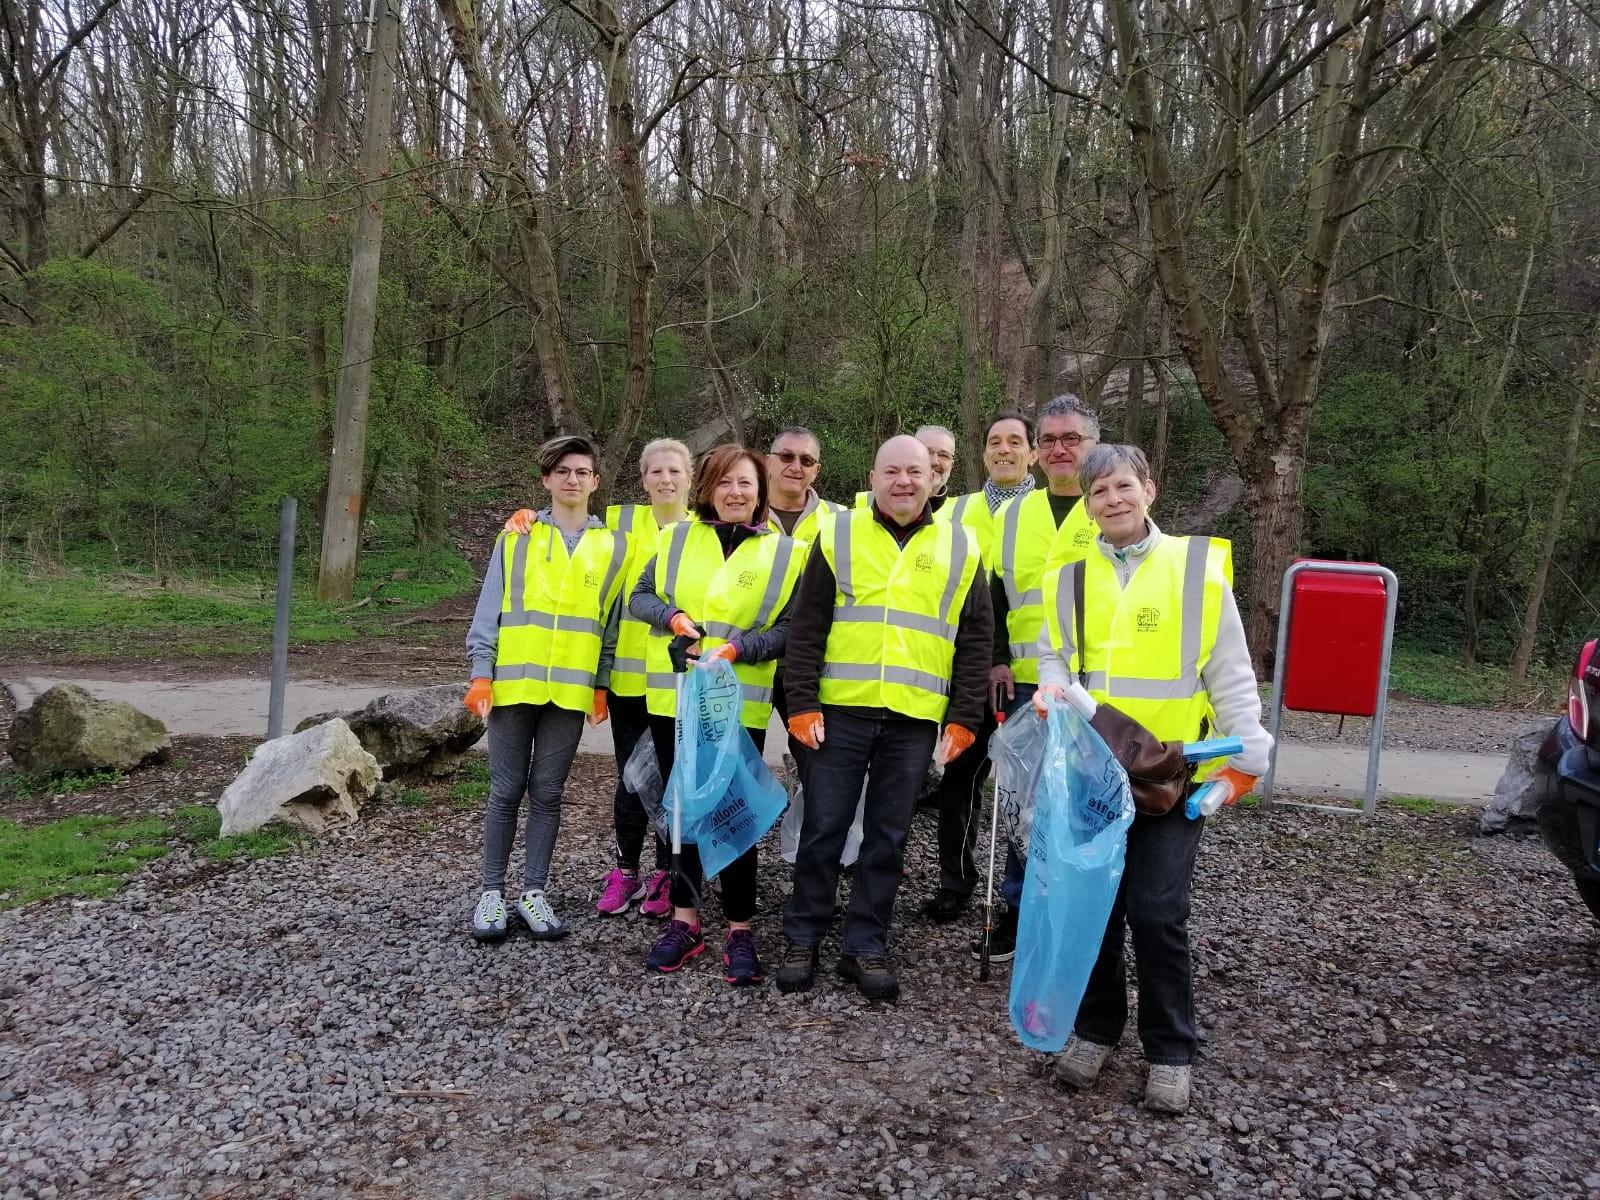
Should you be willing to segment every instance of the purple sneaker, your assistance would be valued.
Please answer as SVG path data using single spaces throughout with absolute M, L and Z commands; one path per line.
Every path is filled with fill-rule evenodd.
M 649 951 L 645 963 L 647 969 L 661 973 L 674 973 L 705 949 L 704 939 L 699 928 L 692 928 L 683 921 L 673 919 Z
M 644 897 L 640 905 L 640 911 L 643 916 L 660 919 L 669 916 L 673 910 L 671 898 L 671 876 L 667 870 L 656 870 L 645 882 L 642 889 Z
M 626 872 L 620 868 L 614 868 L 606 877 L 602 894 L 596 905 L 597 912 L 608 915 L 616 915 L 625 913 L 633 901 L 643 896 L 644 892 L 637 873 Z
M 746 929 L 736 929 L 730 931 L 726 940 L 723 959 L 726 982 L 738 986 L 751 986 L 760 984 L 764 978 L 762 965 L 758 956 L 752 932 Z

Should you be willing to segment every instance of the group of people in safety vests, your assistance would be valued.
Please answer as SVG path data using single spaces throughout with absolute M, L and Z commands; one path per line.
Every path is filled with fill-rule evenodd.
M 801 426 L 780 431 L 766 454 L 728 443 L 694 461 L 681 441 L 653 440 L 638 458 L 646 504 L 611 505 L 603 521 L 588 512 L 599 479 L 596 449 L 585 437 L 558 436 L 539 449 L 538 473 L 549 504 L 511 515 L 490 556 L 467 642 L 472 673 L 465 704 L 487 721 L 491 785 L 484 822 L 481 886 L 470 928 L 479 940 L 502 939 L 513 918 L 540 940 L 569 934 L 547 891 L 564 787 L 584 725 L 610 721 L 619 776 L 614 799 L 615 864 L 600 886 L 599 914 L 639 911 L 664 921 L 643 959 L 649 971 L 675 973 L 705 951 L 704 880 L 695 847 L 685 844 L 677 872 L 622 773 L 641 738 L 651 738 L 663 779 L 673 767 L 676 689 L 667 647 L 690 642 L 701 663 L 729 662 L 742 688 L 740 720 L 760 750 L 775 709 L 784 724 L 805 797 L 775 983 L 785 994 L 810 990 L 835 914 L 842 850 L 860 804 L 861 838 L 840 933 L 837 972 L 870 999 L 895 1000 L 901 986 L 887 949 L 908 832 L 931 760 L 945 766 L 937 795 L 939 879 L 921 911 L 936 923 L 963 917 L 980 880 L 974 859 L 989 740 L 1000 719 L 1081 686 L 1167 740 L 1194 741 L 1206 733 L 1242 739 L 1238 755 L 1203 769 L 1237 801 L 1266 769 L 1270 742 L 1234 596 L 1230 546 L 1220 538 L 1167 536 L 1148 517 L 1157 488 L 1137 447 L 1101 443 L 1097 416 L 1070 394 L 1044 403 L 1035 417 L 1001 411 L 984 430 L 984 488 L 950 496 L 957 440 L 941 425 L 890 438 L 878 448 L 867 488 L 848 507 L 818 498 L 821 442 Z M 1204 824 L 1178 806 L 1162 817 L 1136 816 L 1128 836 L 1125 871 L 1072 1037 L 1054 1067 L 1060 1081 L 1082 1089 L 1097 1079 L 1128 1018 L 1124 938 L 1132 934 L 1149 1108 L 1184 1112 L 1197 1042 L 1187 924 L 1192 873 Z M 753 848 L 718 873 L 723 973 L 730 985 L 757 985 L 767 974 L 751 925 L 757 909 L 757 851 Z M 990 960 L 1012 957 L 1026 863 L 1008 853 Z M 526 795 L 522 887 L 506 894 L 507 863 Z

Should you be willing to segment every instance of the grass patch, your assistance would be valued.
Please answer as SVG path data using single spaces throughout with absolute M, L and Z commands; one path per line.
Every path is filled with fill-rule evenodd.
M 1415 699 L 1435 703 L 1474 707 L 1495 707 L 1536 696 L 1562 695 L 1566 671 L 1535 664 L 1525 687 L 1511 694 L 1507 693 L 1506 668 L 1492 664 L 1467 665 L 1457 656 L 1398 644 L 1393 648 L 1390 685 L 1393 690 Z
M 1461 806 L 1420 796 L 1403 795 L 1389 798 L 1387 802 L 1393 806 L 1407 812 L 1419 815 L 1435 815 L 1458 810 Z
M 191 805 L 178 810 L 173 815 L 176 831 L 194 844 L 197 851 L 205 857 L 224 861 L 236 858 L 258 860 L 298 848 L 302 841 L 301 831 L 283 825 L 270 825 L 254 832 L 224 837 L 220 836 L 220 815 L 214 807 L 205 805 Z
M 397 798 L 395 802 L 401 808 L 413 809 L 425 807 L 429 802 L 429 798 L 426 792 L 414 788 L 403 791 Z
M 57 776 L 34 775 L 23 772 L 14 772 L 5 777 L 4 783 L 12 795 L 18 798 L 30 798 L 74 794 L 92 790 L 105 785 L 115 783 L 124 778 L 124 773 L 116 768 L 78 773 L 69 773 Z
M 258 572 L 156 576 L 85 568 L 53 574 L 28 574 L 13 570 L 0 571 L 0 647 L 46 638 L 69 639 L 75 653 L 124 655 L 139 652 L 138 637 L 159 637 L 161 653 L 206 656 L 257 651 L 269 643 L 273 620 L 275 575 L 269 568 Z M 364 605 L 324 604 L 316 598 L 315 561 L 308 556 L 298 564 L 290 625 L 291 640 L 303 644 L 346 640 L 388 632 L 399 617 L 473 589 L 476 579 L 471 565 L 452 548 L 424 556 L 411 552 L 371 552 L 363 557 L 354 595 Z
M 451 789 L 452 802 L 458 807 L 467 808 L 473 807 L 486 800 L 489 793 L 489 770 L 487 762 L 480 758 L 469 758 L 461 771 L 461 776 Z
M 108 816 L 83 816 L 36 826 L 23 826 L 0 818 L 0 910 L 56 896 L 95 898 L 110 895 L 145 864 L 168 854 L 171 829 L 157 817 L 131 820 Z

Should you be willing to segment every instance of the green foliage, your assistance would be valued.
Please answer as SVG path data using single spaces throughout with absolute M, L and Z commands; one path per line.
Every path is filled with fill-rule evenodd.
M 1467 665 L 1456 655 L 1414 645 L 1396 644 L 1391 661 L 1391 688 L 1414 699 L 1443 704 L 1494 707 L 1507 700 L 1506 672 L 1504 667 L 1486 664 Z M 1540 667 L 1530 674 L 1528 691 L 1549 696 L 1559 695 L 1563 689 L 1564 669 Z
M 429 802 L 429 796 L 424 790 L 414 788 L 403 790 L 396 800 L 398 807 L 413 809 L 427 806 Z
M 170 830 L 164 822 L 154 818 L 131 820 L 108 816 L 81 816 L 36 826 L 23 826 L 0 817 L 0 910 L 55 896 L 98 897 L 110 895 L 145 864 L 168 854 Z
M 4 778 L 5 785 L 12 795 L 21 798 L 27 798 L 74 794 L 92 790 L 119 781 L 124 777 L 121 771 L 113 769 L 81 772 L 72 772 L 57 776 L 35 775 L 23 772 L 11 773 Z
M 1387 802 L 1391 806 L 1416 815 L 1437 815 L 1459 810 L 1460 806 L 1420 796 L 1403 795 L 1390 798 Z
M 483 758 L 474 757 L 467 760 L 456 783 L 451 788 L 452 801 L 457 807 L 470 808 L 478 805 L 487 799 L 489 792 L 489 771 L 487 762 Z
M 239 858 L 252 861 L 273 856 L 302 847 L 305 842 L 304 833 L 288 826 L 273 824 L 253 832 L 225 837 L 220 836 L 220 815 L 215 807 L 207 805 L 190 805 L 177 810 L 173 815 L 175 830 L 178 835 L 194 844 L 196 851 L 205 857 L 223 861 Z

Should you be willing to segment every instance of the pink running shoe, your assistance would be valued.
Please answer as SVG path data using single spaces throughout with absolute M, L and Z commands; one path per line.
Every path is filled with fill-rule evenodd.
M 632 902 L 644 895 L 637 873 L 629 873 L 615 867 L 606 877 L 602 894 L 596 905 L 597 912 L 608 915 L 618 915 L 626 912 Z
M 640 912 L 645 916 L 658 919 L 670 916 L 673 910 L 671 898 L 671 876 L 667 870 L 657 870 L 648 879 L 641 890 L 644 898 L 640 906 Z

